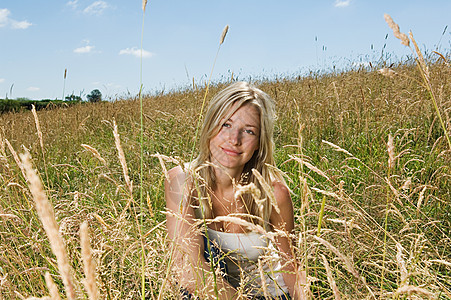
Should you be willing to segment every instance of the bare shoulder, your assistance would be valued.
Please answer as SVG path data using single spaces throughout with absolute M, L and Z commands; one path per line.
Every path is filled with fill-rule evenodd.
M 183 188 L 187 187 L 188 182 L 188 178 L 187 173 L 181 166 L 176 166 L 168 171 L 166 175 L 165 182 L 165 187 L 166 193 L 171 193 L 169 192 L 176 193 L 181 192 Z
M 272 185 L 273 185 L 274 194 L 277 204 L 277 209 L 272 209 L 271 214 L 270 220 L 273 226 L 278 229 L 283 230 L 287 232 L 291 232 L 294 227 L 294 214 L 293 205 L 289 189 L 284 182 L 278 181 L 273 181 Z
M 189 183 L 191 180 L 191 173 L 189 170 L 189 164 L 185 164 L 183 167 L 179 165 L 171 169 L 167 172 L 166 180 L 166 184 L 169 183 L 173 184 L 171 183 L 176 180 L 176 183 Z
M 168 174 L 167 179 L 169 179 L 169 181 L 173 179 L 184 177 L 186 177 L 185 171 L 183 170 L 181 166 L 176 166 L 168 171 Z
M 279 207 L 284 208 L 282 207 L 292 206 L 292 202 L 289 188 L 287 187 L 285 183 L 277 180 L 278 181 L 273 181 L 272 184 L 274 191 L 274 195 L 276 199 L 276 201 Z

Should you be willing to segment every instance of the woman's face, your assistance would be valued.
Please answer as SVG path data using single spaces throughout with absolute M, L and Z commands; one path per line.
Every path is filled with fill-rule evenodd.
M 212 159 L 212 163 L 221 165 L 225 168 L 241 171 L 246 163 L 251 159 L 254 153 L 259 148 L 260 126 L 260 115 L 258 110 L 253 104 L 247 104 L 242 106 L 227 120 L 222 120 L 220 124 L 221 128 L 217 135 L 210 139 L 209 146 Z

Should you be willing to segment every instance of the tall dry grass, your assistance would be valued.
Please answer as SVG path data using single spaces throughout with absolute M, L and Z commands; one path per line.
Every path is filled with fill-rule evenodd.
M 412 59 L 391 68 L 398 75 L 387 77 L 378 72 L 383 62 L 371 69 L 357 69 L 345 72 L 257 82 L 260 87 L 276 99 L 279 118 L 276 125 L 277 163 L 286 174 L 295 205 L 296 225 L 296 254 L 308 276 L 307 287 L 313 299 L 451 299 L 450 176 L 451 154 L 437 114 L 429 99 L 429 89 L 421 84 L 422 76 Z M 75 290 L 83 297 L 114 299 L 169 299 L 178 297 L 178 290 L 170 266 L 170 245 L 166 239 L 165 226 L 162 161 L 167 169 L 177 161 L 189 161 L 201 104 L 223 86 L 219 83 L 211 86 L 209 93 L 199 88 L 143 97 L 143 140 L 141 144 L 140 98 L 81 105 L 40 112 L 34 116 L 31 112 L 0 115 L 0 298 L 13 299 L 48 296 L 52 299 L 76 297 Z M 451 102 L 450 69 L 444 60 L 433 56 L 425 58 L 431 87 L 445 126 L 449 132 Z M 54 212 L 51 230 L 44 224 L 36 198 L 46 199 L 53 204 L 45 209 Z M 145 207 L 139 203 L 139 191 L 132 186 L 140 181 L 140 145 L 143 149 L 142 188 L 147 199 Z M 66 259 L 61 259 L 50 236 L 59 236 L 59 245 L 66 250 Z M 33 167 L 24 163 L 16 153 L 31 153 Z M 90 230 L 90 239 L 85 234 L 81 243 L 80 224 Z M 91 256 L 89 273 L 84 265 L 89 252 Z

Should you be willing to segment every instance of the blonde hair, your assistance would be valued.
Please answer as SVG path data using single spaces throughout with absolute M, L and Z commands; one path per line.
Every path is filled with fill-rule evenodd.
M 256 169 L 262 176 L 265 181 L 271 186 L 274 180 L 285 182 L 280 172 L 275 168 L 273 135 L 275 118 L 275 104 L 273 99 L 269 95 L 252 85 L 246 82 L 235 82 L 219 92 L 210 102 L 204 120 L 200 135 L 199 154 L 192 166 L 195 171 L 197 177 L 200 181 L 196 188 L 197 192 L 197 197 L 205 218 L 213 218 L 210 195 L 210 191 L 215 187 L 215 175 L 211 163 L 211 154 L 209 146 L 210 140 L 219 133 L 222 123 L 229 118 L 240 108 L 245 105 L 252 105 L 258 110 L 260 117 L 260 123 L 259 146 L 252 157 L 244 166 L 239 184 L 243 185 L 247 184 L 254 183 L 260 191 L 261 199 L 263 202 L 263 210 L 259 209 L 257 204 L 251 194 L 245 194 L 241 196 L 247 209 L 247 213 L 261 218 L 257 223 L 261 224 L 264 228 L 268 229 L 268 223 L 272 208 L 271 201 L 257 178 L 252 174 L 252 169 Z

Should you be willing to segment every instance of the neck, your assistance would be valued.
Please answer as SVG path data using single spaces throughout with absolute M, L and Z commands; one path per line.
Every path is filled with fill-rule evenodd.
M 221 190 L 226 190 L 233 187 L 233 180 L 236 184 L 237 183 L 239 182 L 241 178 L 242 170 L 228 169 L 223 169 L 219 167 L 214 167 L 215 176 L 216 178 L 215 182 L 216 186 L 216 189 Z

